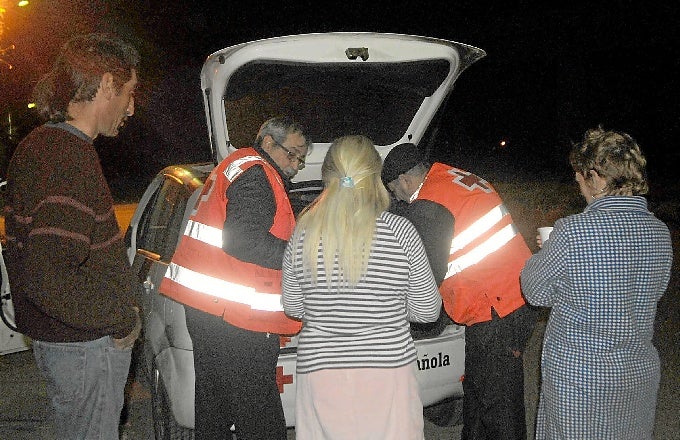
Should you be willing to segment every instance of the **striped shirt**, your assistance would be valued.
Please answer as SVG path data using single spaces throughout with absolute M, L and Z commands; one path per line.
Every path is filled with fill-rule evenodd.
M 283 265 L 283 307 L 288 316 L 302 319 L 303 326 L 299 339 L 297 353 L 297 373 L 304 373 L 333 368 L 394 368 L 404 366 L 416 360 L 416 350 L 409 331 L 409 322 L 429 322 L 437 320 L 441 306 L 441 299 L 421 240 L 412 224 L 404 218 L 384 211 L 376 220 L 376 229 L 366 272 L 354 288 L 343 287 L 339 282 L 337 260 L 334 266 L 331 281 L 327 280 L 323 264 L 317 264 L 317 284 L 313 286 L 310 273 L 304 273 L 302 262 L 304 232 L 296 247 L 291 240 L 286 250 Z M 320 248 L 319 261 L 323 259 Z

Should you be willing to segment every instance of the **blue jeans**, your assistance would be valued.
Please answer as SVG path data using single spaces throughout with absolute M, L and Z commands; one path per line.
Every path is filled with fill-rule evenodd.
M 37 366 L 47 381 L 47 394 L 52 406 L 56 436 L 60 439 L 79 440 L 81 439 L 119 440 L 118 428 L 124 401 L 124 388 L 128 377 L 132 349 L 121 350 L 114 347 L 112 338 L 107 336 L 96 340 L 84 342 L 60 343 L 33 341 L 33 349 Z

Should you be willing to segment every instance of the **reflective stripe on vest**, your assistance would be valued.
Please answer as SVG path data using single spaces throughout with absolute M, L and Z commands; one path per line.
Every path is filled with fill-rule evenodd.
M 476 221 L 463 231 L 458 233 L 453 239 L 450 254 L 454 254 L 458 250 L 462 249 L 470 243 L 488 231 L 506 215 L 509 213 L 506 207 L 501 204 L 492 209 Z
M 243 156 L 245 157 L 236 160 L 229 164 L 227 168 L 223 172 L 226 178 L 232 183 L 244 170 L 240 166 L 251 161 L 262 161 L 262 158 L 258 156 Z
M 514 224 L 509 224 L 504 227 L 476 246 L 448 263 L 448 268 L 445 278 L 445 280 L 480 262 L 486 257 L 501 248 L 516 236 L 519 232 Z M 458 234 L 457 238 L 453 239 L 451 247 L 451 256 L 454 252 L 463 248 L 474 240 L 493 228 L 508 212 L 504 205 L 498 205 L 472 224 L 465 230 Z
M 254 288 L 226 281 L 221 279 L 197 272 L 174 263 L 170 263 L 166 272 L 165 277 L 189 289 L 208 295 L 249 306 L 255 310 L 278 312 L 283 311 L 280 295 L 268 293 L 258 292 Z
M 268 293 L 257 292 L 254 288 L 230 282 L 195 271 L 171 262 L 166 273 L 166 277 L 183 286 L 202 293 L 247 305 L 256 310 L 273 311 L 282 311 L 281 299 L 279 295 Z M 200 223 L 189 219 L 184 235 L 200 241 L 211 246 L 222 249 L 223 237 L 221 229 Z
M 199 198 L 183 230 L 180 241 L 158 289 L 160 293 L 182 304 L 219 317 L 230 324 L 250 331 L 283 334 L 294 334 L 300 331 L 301 322 L 287 317 L 283 310 L 281 299 L 281 270 L 261 266 L 241 260 L 224 251 L 223 243 L 228 233 L 224 228 L 229 201 L 226 194 L 232 182 L 242 177 L 245 172 L 255 166 L 261 166 L 274 197 L 276 208 L 269 233 L 281 240 L 288 240 L 294 227 L 294 214 L 286 193 L 284 182 L 274 167 L 268 163 L 251 148 L 245 148 L 237 151 L 215 167 L 206 181 Z
M 184 232 L 184 235 L 192 238 L 212 246 L 222 249 L 223 247 L 223 230 L 218 228 L 194 221 L 190 219 L 188 222 Z

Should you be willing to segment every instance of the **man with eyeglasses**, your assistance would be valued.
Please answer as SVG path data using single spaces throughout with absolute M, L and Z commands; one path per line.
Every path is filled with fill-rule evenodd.
M 286 424 L 276 380 L 276 368 L 279 352 L 279 335 L 292 335 L 300 331 L 301 323 L 285 316 L 281 304 L 281 270 L 284 251 L 296 220 L 287 194 L 291 179 L 303 168 L 311 143 L 299 125 L 290 118 L 271 118 L 260 127 L 253 148 L 240 148 L 218 164 L 206 181 L 201 195 L 160 287 L 161 292 L 185 305 L 187 327 L 192 339 L 195 371 L 195 440 L 226 438 L 233 423 L 238 438 L 253 440 L 286 440 Z M 201 282 L 195 282 L 197 273 Z
M 305 155 L 301 155 L 291 150 L 277 141 L 274 137 L 271 137 L 272 144 L 284 150 L 286 155 L 286 160 L 291 164 L 288 166 L 280 165 L 283 171 L 287 177 L 292 178 L 297 174 L 298 170 L 302 170 L 305 166 Z M 298 165 L 294 168 L 291 166 L 294 161 Z M 272 156 L 273 150 L 272 152 L 270 148 L 270 156 Z M 275 160 L 276 164 L 280 162 Z M 299 150 L 303 147 L 298 147 Z

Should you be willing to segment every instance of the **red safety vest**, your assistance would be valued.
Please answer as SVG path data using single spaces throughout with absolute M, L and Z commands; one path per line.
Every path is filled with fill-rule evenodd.
M 295 218 L 284 185 L 278 172 L 252 148 L 243 148 L 233 153 L 213 170 L 207 180 L 159 289 L 161 293 L 181 303 L 223 318 L 232 325 L 253 331 L 290 335 L 299 332 L 301 323 L 286 316 L 283 311 L 281 299 L 281 270 L 265 268 L 255 264 L 244 262 L 223 251 L 223 229 L 229 202 L 226 195 L 229 185 L 251 166 L 262 166 L 274 193 L 276 204 L 276 211 L 270 233 L 283 240 L 288 240 L 294 228 Z
M 434 163 L 431 168 L 416 198 L 436 202 L 449 210 L 455 219 L 453 236 L 446 277 L 439 288 L 447 314 L 457 323 L 467 325 L 491 320 L 491 308 L 502 318 L 524 305 L 525 301 L 521 293 L 519 274 L 531 252 L 513 222 L 499 195 L 488 182 L 473 174 L 441 163 Z

